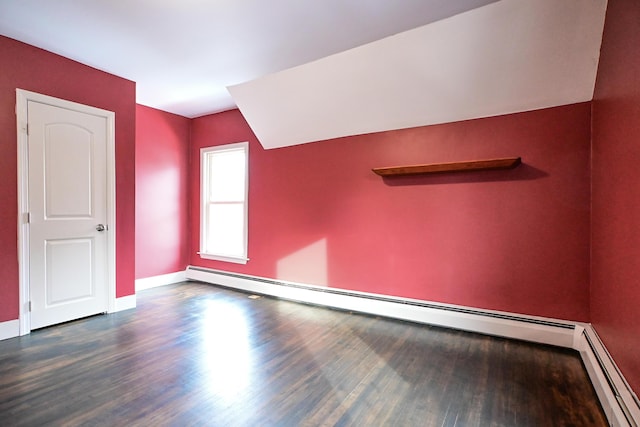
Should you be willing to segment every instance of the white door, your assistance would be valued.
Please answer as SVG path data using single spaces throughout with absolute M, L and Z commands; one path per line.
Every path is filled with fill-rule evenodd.
M 28 128 L 29 282 L 30 314 L 31 330 L 107 311 L 109 299 L 107 240 L 108 227 L 107 220 L 107 144 L 108 126 L 106 117 L 29 100 L 27 106 Z

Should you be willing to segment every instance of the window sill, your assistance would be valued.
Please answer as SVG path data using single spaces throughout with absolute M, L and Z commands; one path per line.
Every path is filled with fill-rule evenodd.
M 198 254 L 202 259 L 215 260 L 219 261 L 235 263 L 240 264 L 247 264 L 248 259 L 250 258 L 240 257 L 223 256 L 221 255 L 209 254 L 198 252 Z

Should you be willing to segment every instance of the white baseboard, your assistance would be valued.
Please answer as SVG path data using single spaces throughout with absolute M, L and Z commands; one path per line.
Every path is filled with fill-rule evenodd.
M 479 309 L 383 295 L 306 285 L 189 266 L 186 271 L 187 278 L 250 292 L 274 296 L 285 299 L 416 322 L 497 336 L 524 340 L 570 348 L 574 347 L 577 331 L 574 323 L 552 319 Z
M 8 321 L 0 322 L 0 340 L 3 340 L 20 336 L 20 323 L 19 319 Z M 115 309 L 111 312 L 116 312 L 131 309 L 136 307 L 136 294 L 118 298 L 115 301 Z
M 640 421 L 640 404 L 599 339 L 591 325 L 582 323 L 460 306 L 361 292 L 349 291 L 288 282 L 190 266 L 186 270 L 186 278 L 249 292 L 273 296 L 284 299 L 427 324 L 569 348 L 579 351 L 610 424 L 614 426 L 637 426 Z
M 640 402 L 626 381 L 600 339 L 592 325 L 586 325 L 576 348 L 580 353 L 590 378 L 607 418 L 612 426 L 637 426 L 640 421 Z
M 0 340 L 12 338 L 19 336 L 19 327 L 20 323 L 18 319 L 9 321 L 0 322 Z
M 135 279 L 135 288 L 136 292 L 143 290 L 166 285 L 182 282 L 187 280 L 185 271 L 181 271 L 177 272 L 171 273 L 139 279 Z
M 136 296 L 134 293 L 133 295 L 129 295 L 124 297 L 116 298 L 115 304 L 115 308 L 114 312 L 117 312 L 135 308 L 136 306 Z

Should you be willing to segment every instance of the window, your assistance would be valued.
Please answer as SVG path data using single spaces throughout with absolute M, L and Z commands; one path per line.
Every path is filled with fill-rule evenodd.
M 247 236 L 248 214 L 247 204 L 248 184 L 248 143 L 244 142 L 201 149 L 201 222 L 200 257 L 205 258 L 245 264 L 248 260 L 247 255 Z

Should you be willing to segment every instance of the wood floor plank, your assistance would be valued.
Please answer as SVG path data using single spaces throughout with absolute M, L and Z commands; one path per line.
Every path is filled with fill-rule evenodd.
M 265 297 L 250 300 L 245 294 L 193 281 L 139 292 L 138 309 L 90 318 L 32 332 L 27 336 L 0 341 L 0 426 L 442 426 L 603 426 L 607 424 L 579 356 L 575 351 L 309 306 Z

